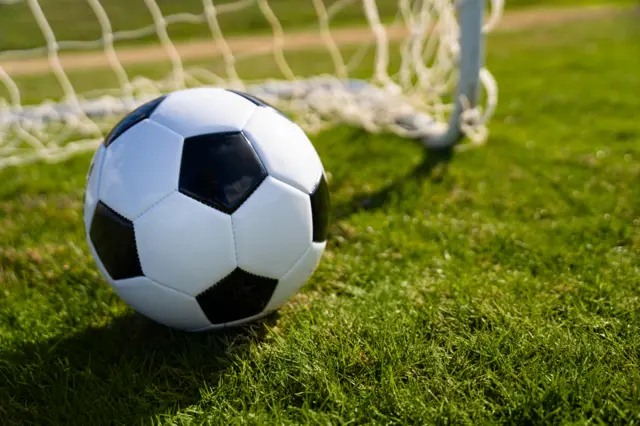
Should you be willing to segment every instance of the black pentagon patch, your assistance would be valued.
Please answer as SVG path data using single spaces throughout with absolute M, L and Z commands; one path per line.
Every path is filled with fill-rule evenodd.
M 227 213 L 231 213 L 237 209 L 261 183 L 267 176 L 267 172 L 250 143 L 242 132 L 223 132 L 196 136 L 185 139 L 183 149 L 179 182 L 179 191 L 205 204 Z
M 313 242 L 321 242 L 326 241 L 328 234 L 328 228 L 330 217 L 330 192 L 324 175 L 322 175 L 320 180 L 310 197 L 311 198 L 313 233 Z
M 127 130 L 145 119 L 149 118 L 154 111 L 167 96 L 163 95 L 140 106 L 136 109 L 125 116 L 111 131 L 105 138 L 104 145 L 107 147 L 117 139 L 122 134 Z
M 281 111 L 273 106 L 258 98 L 254 96 L 244 92 L 229 89 L 225 89 L 228 91 L 236 94 L 248 100 L 258 106 L 269 108 L 286 118 L 289 119 L 289 117 Z
M 133 223 L 114 211 L 100 200 L 96 207 L 90 230 L 90 238 L 100 260 L 113 280 L 131 278 L 143 275 L 136 246 Z
M 233 272 L 200 294 L 196 298 L 203 312 L 212 324 L 220 324 L 247 318 L 262 312 L 271 298 L 279 280 L 258 276 L 247 272 L 237 267 Z

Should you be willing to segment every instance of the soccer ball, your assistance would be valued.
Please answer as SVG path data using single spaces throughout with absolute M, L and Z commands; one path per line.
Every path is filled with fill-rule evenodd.
M 84 224 L 89 247 L 98 268 L 119 296 L 135 310 L 159 323 L 189 331 L 200 331 L 247 323 L 277 309 L 305 284 L 319 263 L 326 244 L 330 199 L 324 169 L 317 153 L 302 129 L 274 108 L 247 94 L 220 88 L 199 88 L 177 91 L 142 105 L 117 124 L 96 151 L 88 173 L 84 207 Z

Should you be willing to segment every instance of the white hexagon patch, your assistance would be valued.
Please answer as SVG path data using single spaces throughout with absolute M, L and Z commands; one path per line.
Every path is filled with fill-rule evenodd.
M 84 205 L 83 212 L 85 229 L 88 234 L 97 203 L 99 199 L 99 188 L 100 176 L 104 157 L 105 149 L 104 145 L 100 145 L 94 154 L 94 156 L 90 164 L 89 172 L 84 197 Z
M 137 277 L 129 279 L 120 280 L 114 285 L 114 289 L 123 300 L 136 311 L 159 323 L 182 330 L 193 331 L 207 327 L 210 323 L 200 308 L 195 298 L 183 293 L 161 285 L 146 277 Z
M 198 135 L 210 133 L 241 130 L 255 109 L 255 105 L 248 100 L 238 95 L 220 88 L 209 88 L 205 87 L 181 90 L 171 93 L 156 109 L 151 115 L 151 119 L 177 132 L 185 138 Z
M 163 198 L 177 189 L 178 184 L 183 138 L 175 132 L 149 120 L 143 120 L 118 137 L 106 150 L 100 181 L 100 199 L 112 209 L 129 220 L 133 220 Z
M 268 177 L 232 216 L 238 262 L 238 266 L 248 272 L 265 277 L 277 279 L 281 278 L 293 265 L 308 248 L 312 239 L 312 216 L 309 196 L 297 189 L 272 177 Z
M 208 288 L 233 271 L 237 265 L 235 252 L 231 217 L 182 194 L 175 192 L 134 221 L 134 227 L 139 256 L 144 274 L 157 282 L 195 297 L 201 292 Z
M 279 282 L 265 310 L 272 311 L 278 308 L 296 294 L 307 282 L 319 264 L 326 245 L 326 241 L 321 243 L 313 243 L 303 255 Z
M 323 167 L 320 159 L 314 147 L 302 129 L 297 125 L 270 108 L 257 108 L 249 120 L 243 131 L 254 147 L 270 175 L 308 194 L 312 192 L 320 177 L 323 173 Z

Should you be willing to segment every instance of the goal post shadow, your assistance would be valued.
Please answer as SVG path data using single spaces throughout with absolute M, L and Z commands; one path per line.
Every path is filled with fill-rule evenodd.
M 344 220 L 356 213 L 364 211 L 372 211 L 380 208 L 389 202 L 392 196 L 402 191 L 410 183 L 419 183 L 427 180 L 432 183 L 438 184 L 444 179 L 447 173 L 449 165 L 455 154 L 456 150 L 452 147 L 444 147 L 442 148 L 424 148 L 422 155 L 422 160 L 412 168 L 405 174 L 373 192 L 360 192 L 355 194 L 346 201 L 341 203 L 337 203 L 333 210 L 332 222 L 335 224 L 338 221 Z

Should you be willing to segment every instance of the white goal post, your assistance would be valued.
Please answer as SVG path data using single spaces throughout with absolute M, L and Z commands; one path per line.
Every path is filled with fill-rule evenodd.
M 102 36 L 95 40 L 58 40 L 38 0 L 0 1 L 0 8 L 27 7 L 47 43 L 41 48 L 0 50 L 0 169 L 41 161 L 58 162 L 82 152 L 93 151 L 118 119 L 142 103 L 172 90 L 211 85 L 245 91 L 287 112 L 308 132 L 313 133 L 341 123 L 363 127 L 367 132 L 392 132 L 404 137 L 417 139 L 430 148 L 452 147 L 465 137 L 470 144 L 481 144 L 487 139 L 487 124 L 497 104 L 498 86 L 488 69 L 484 67 L 484 34 L 491 29 L 501 16 L 504 0 L 397 0 L 397 13 L 392 23 L 381 19 L 378 6 L 383 0 L 301 0 L 312 4 L 318 20 L 313 28 L 293 33 L 285 32 L 269 0 L 240 0 L 222 3 L 203 0 L 201 13 L 164 14 L 156 0 L 143 0 L 154 24 L 133 30 L 113 31 L 114 25 L 100 0 L 86 0 L 99 23 Z M 247 37 L 224 36 L 220 24 L 228 13 L 239 13 L 257 7 L 271 28 L 271 34 Z M 285 54 L 292 44 L 298 49 L 323 50 L 331 62 L 332 73 L 298 76 Z M 237 64 L 240 59 L 270 55 L 284 79 L 256 81 L 242 77 Z M 61 97 L 33 102 L 24 101 L 24 90 L 37 75 L 46 75 L 59 86 Z M 177 22 L 208 26 L 210 39 L 188 44 L 171 38 L 168 29 Z M 80 91 L 74 85 L 71 73 L 108 72 L 118 80 L 116 85 L 96 85 L 89 91 Z M 154 51 L 161 53 L 156 60 L 169 62 L 172 71 L 161 77 L 134 73 L 128 67 L 150 57 Z M 360 27 L 332 26 L 332 19 L 343 7 L 357 5 L 363 13 Z M 138 46 L 139 54 L 124 42 L 154 35 L 160 43 Z M 370 57 L 368 78 L 353 78 L 354 70 Z M 213 59 L 225 73 L 191 63 L 196 59 Z M 352 51 L 348 58 L 343 49 L 349 45 Z

